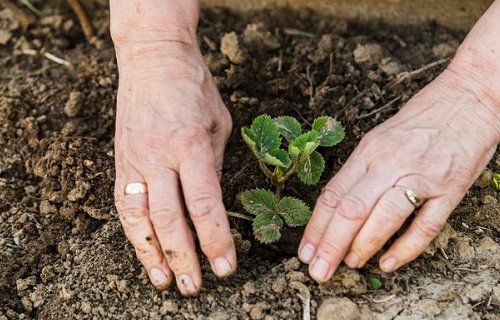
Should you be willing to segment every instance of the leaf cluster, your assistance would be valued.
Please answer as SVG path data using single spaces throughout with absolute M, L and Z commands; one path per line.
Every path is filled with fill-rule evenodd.
M 309 207 L 301 200 L 291 197 L 284 197 L 280 200 L 272 191 L 261 189 L 254 189 L 243 192 L 241 196 L 241 201 L 245 209 L 250 213 L 256 216 L 253 222 L 253 231 L 256 239 L 263 243 L 271 243 L 277 241 L 281 238 L 281 229 L 285 224 L 290 227 L 296 227 L 305 225 L 309 221 L 311 214 Z
M 333 118 L 328 116 L 321 116 L 314 120 L 311 131 L 303 132 L 300 124 L 295 118 L 288 116 L 284 116 L 273 119 L 267 115 L 260 115 L 253 122 L 251 126 L 242 128 L 242 135 L 244 140 L 259 160 L 268 165 L 275 166 L 274 175 L 278 180 L 291 174 L 296 172 L 300 180 L 307 185 L 315 185 L 324 171 L 325 161 L 322 155 L 315 150 L 320 146 L 327 147 L 334 146 L 343 140 L 345 136 L 344 128 Z M 286 149 L 282 147 L 282 143 L 283 137 L 288 145 Z

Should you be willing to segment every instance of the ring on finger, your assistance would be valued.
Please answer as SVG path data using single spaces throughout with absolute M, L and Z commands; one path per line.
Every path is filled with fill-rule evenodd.
M 418 197 L 416 193 L 413 190 L 406 188 L 398 186 L 395 187 L 402 189 L 405 193 L 406 198 L 407 198 L 412 205 L 417 209 L 421 207 L 423 205 L 424 201 L 422 198 Z
M 124 190 L 124 194 L 127 195 L 145 194 L 149 193 L 148 192 L 147 184 L 143 182 L 131 182 L 126 185 Z

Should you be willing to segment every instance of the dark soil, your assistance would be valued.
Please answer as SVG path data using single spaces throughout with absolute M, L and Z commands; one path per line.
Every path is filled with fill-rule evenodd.
M 61 2 L 32 2 L 43 10 L 39 22 L 24 31 L 7 10 L 0 11 L 0 68 L 0 320 L 15 319 L 302 319 L 302 304 L 289 282 L 300 281 L 311 290 L 312 319 L 356 319 L 454 319 L 500 319 L 500 221 L 499 196 L 487 178 L 492 171 L 500 171 L 500 158 L 497 154 L 482 178 L 468 193 L 450 219 L 450 224 L 424 256 L 393 274 L 383 274 L 374 260 L 361 270 L 350 270 L 343 265 L 330 282 L 319 286 L 307 276 L 307 269 L 293 257 L 301 230 L 290 230 L 288 238 L 274 246 L 260 246 L 252 240 L 248 221 L 231 219 L 239 254 L 240 266 L 236 275 L 226 280 L 216 280 L 203 259 L 204 287 L 198 298 L 182 298 L 177 291 L 159 292 L 153 288 L 122 231 L 113 206 L 113 140 L 117 70 L 109 33 L 108 8 L 95 4 L 92 10 L 92 21 L 99 32 L 90 45 L 86 42 L 74 14 Z M 324 150 L 327 166 L 319 186 L 311 188 L 292 180 L 285 191 L 313 205 L 322 187 L 341 166 L 364 134 L 392 115 L 419 90 L 439 74 L 444 64 L 392 86 L 397 75 L 452 55 L 463 35 L 434 25 L 414 26 L 360 25 L 306 11 L 275 10 L 241 15 L 223 10 L 204 9 L 199 29 L 200 45 L 225 102 L 232 114 L 235 128 L 227 149 L 223 180 L 224 200 L 229 211 L 243 212 L 236 195 L 247 188 L 270 187 L 239 135 L 239 128 L 261 113 L 297 116 L 306 128 L 314 118 L 322 114 L 334 115 L 346 126 L 347 138 L 339 147 Z M 239 38 L 240 52 L 246 60 L 236 65 L 219 50 L 223 34 L 234 31 Z M 373 290 L 367 281 L 371 276 L 382 280 L 383 289 Z M 46 52 L 63 59 L 70 64 L 59 64 L 48 58 Z M 322 312 L 317 317 L 317 310 L 323 302 Z

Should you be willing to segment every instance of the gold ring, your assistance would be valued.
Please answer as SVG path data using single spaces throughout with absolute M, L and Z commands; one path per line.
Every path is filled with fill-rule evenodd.
M 424 201 L 416 195 L 416 193 L 409 189 L 404 188 L 406 197 L 413 205 L 416 209 L 420 208 L 422 205 Z
M 148 192 L 147 184 L 143 182 L 130 182 L 132 183 L 128 183 L 125 187 L 124 194 L 127 195 L 147 194 Z

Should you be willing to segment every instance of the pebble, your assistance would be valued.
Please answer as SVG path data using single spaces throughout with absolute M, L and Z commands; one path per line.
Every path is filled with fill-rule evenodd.
M 174 301 L 166 300 L 168 301 L 164 301 L 160 310 L 160 313 L 163 315 L 170 314 L 174 314 L 178 312 L 178 306 Z
M 476 186 L 482 189 L 485 188 L 486 188 L 492 185 L 492 181 L 493 173 L 491 169 L 486 168 L 482 173 L 479 178 L 475 181 L 474 186 Z
M 75 117 L 80 111 L 81 107 L 81 103 L 82 93 L 78 91 L 75 91 L 71 92 L 68 100 L 64 108 L 64 113 L 69 117 Z
M 357 320 L 361 319 L 361 314 L 359 309 L 357 305 L 348 298 L 331 298 L 324 301 L 321 305 L 318 310 L 317 317 L 318 320 Z
M 382 47 L 377 44 L 368 44 L 364 45 L 358 44 L 354 51 L 354 59 L 357 64 L 363 64 L 370 65 L 377 64 L 381 60 L 382 56 Z
M 221 52 L 227 56 L 232 63 L 237 64 L 243 64 L 246 60 L 246 53 L 240 45 L 238 37 L 235 32 L 231 32 L 224 35 L 221 40 Z
M 12 33 L 10 31 L 2 29 L 0 29 L 0 45 L 4 45 L 8 43 L 12 37 Z

